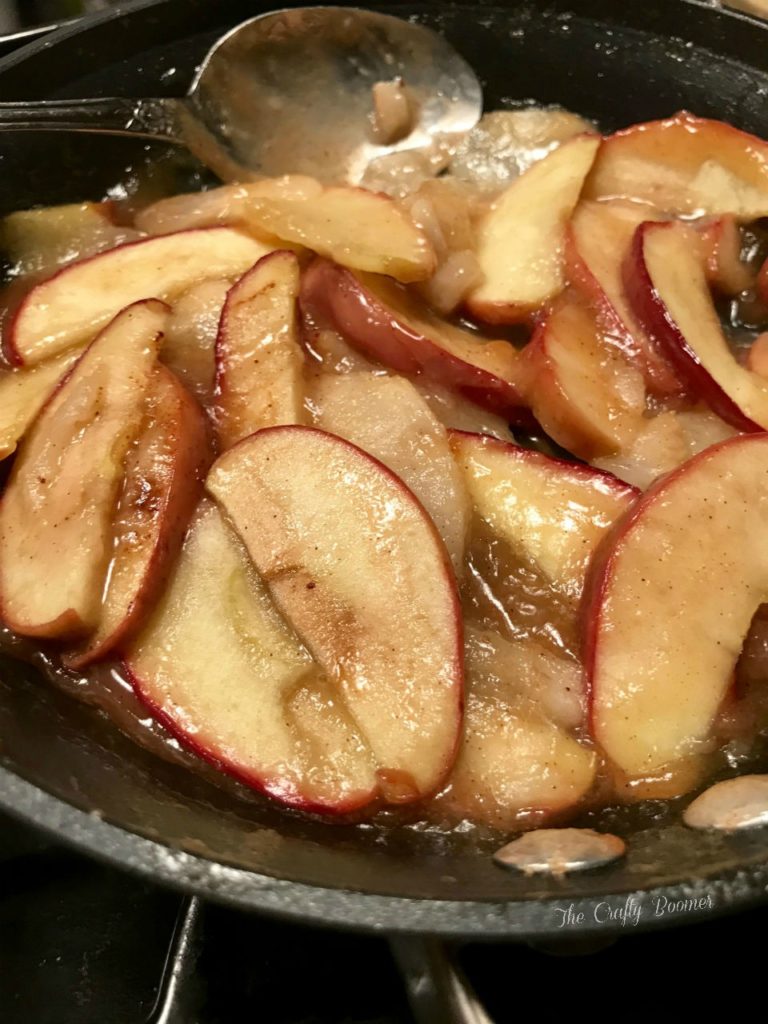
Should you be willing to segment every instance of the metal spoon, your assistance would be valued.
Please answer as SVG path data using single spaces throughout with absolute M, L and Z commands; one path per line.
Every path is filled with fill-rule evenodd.
M 386 154 L 430 147 L 438 135 L 455 134 L 456 143 L 479 119 L 482 106 L 481 86 L 470 67 L 443 38 L 423 26 L 394 17 L 352 8 L 308 7 L 262 15 L 241 24 L 219 39 L 200 65 L 186 98 L 131 99 L 113 98 L 0 104 L 0 130 L 66 130 L 131 135 L 184 145 L 224 180 L 241 180 L 260 175 L 303 173 L 328 181 L 359 182 L 369 162 Z M 398 77 L 407 85 L 415 113 L 413 128 L 406 137 L 390 145 L 376 145 L 371 138 L 372 86 Z

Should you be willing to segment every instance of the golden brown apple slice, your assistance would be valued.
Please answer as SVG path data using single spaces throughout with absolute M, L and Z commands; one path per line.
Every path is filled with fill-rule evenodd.
M 436 268 L 436 255 L 425 235 L 390 197 L 360 188 L 336 187 L 325 189 L 320 195 L 307 198 L 251 197 L 245 211 L 246 225 L 260 233 L 301 245 L 344 266 L 359 270 L 385 274 L 404 282 L 426 280 Z
M 689 391 L 708 404 L 717 415 L 740 430 L 749 431 L 768 429 L 768 384 L 760 377 L 738 363 L 729 346 L 710 295 L 693 229 L 679 222 L 661 224 L 646 224 L 638 228 L 630 255 L 625 264 L 625 286 L 635 311 L 675 364 L 678 374 L 687 384 Z
M 585 187 L 585 196 L 589 198 L 624 198 L 634 201 L 645 201 L 670 214 L 731 214 L 743 223 L 768 215 L 768 143 L 720 121 L 699 118 L 684 111 L 668 119 L 636 125 L 605 138 Z
M 626 448 L 642 426 L 645 403 L 644 378 L 605 337 L 605 333 L 592 310 L 573 294 L 565 293 L 542 320 L 521 356 L 523 390 L 538 421 L 550 437 L 562 447 L 585 460 L 613 453 Z
M 304 418 L 304 354 L 298 339 L 296 307 L 299 290 L 299 266 L 296 256 L 292 252 L 278 251 L 264 257 L 229 290 L 223 310 L 216 345 L 215 421 L 221 448 L 225 450 L 247 435 L 261 428 L 302 422 Z
M 18 444 L 67 370 L 71 367 L 77 357 L 77 353 L 66 353 L 29 369 L 21 368 L 5 372 L 0 378 L 0 459 L 5 458 L 14 452 Z
M 310 390 L 310 405 L 313 411 L 313 422 L 322 429 L 345 439 L 372 455 L 395 473 L 417 497 L 430 515 L 446 545 L 457 574 L 461 572 L 469 521 L 469 505 L 461 473 L 455 462 L 449 445 L 447 432 L 413 384 L 403 378 L 370 373 L 356 372 L 340 375 L 322 374 Z
M 518 354 L 510 342 L 486 340 L 439 318 L 395 282 L 377 275 L 354 274 L 343 268 L 319 259 L 303 274 L 301 296 L 302 313 L 320 327 L 328 323 L 367 356 L 397 371 L 450 387 L 485 408 L 504 415 L 517 424 L 531 426 L 533 422 L 517 384 Z
M 466 304 L 472 314 L 487 322 L 502 323 L 523 320 L 562 290 L 564 285 L 563 258 L 566 224 L 576 204 L 600 142 L 597 136 L 581 135 L 563 144 L 513 182 L 495 203 L 479 226 L 477 256 L 486 280 L 467 295 Z
M 460 729 L 463 675 L 461 610 L 448 554 L 427 514 L 405 485 L 384 466 L 344 440 L 312 428 L 293 426 L 261 430 L 218 458 L 205 485 L 232 521 L 276 604 L 325 673 L 335 694 L 371 751 L 382 791 L 399 802 L 419 799 L 434 791 L 452 766 Z
M 113 551 L 108 567 L 97 627 L 85 646 L 67 656 L 64 661 L 72 668 L 81 668 L 120 649 L 138 630 L 163 589 L 193 512 L 200 498 L 203 478 L 210 464 L 210 450 L 206 417 L 199 406 L 173 374 L 163 367 L 157 367 L 148 399 L 142 429 L 126 458 L 122 489 L 113 519 Z
M 161 349 L 161 361 L 170 368 L 196 398 L 207 407 L 211 404 L 215 380 L 215 347 L 223 306 L 233 281 L 229 279 L 212 279 L 194 285 L 186 291 L 173 303 Z
M 717 712 L 730 686 L 743 642 L 758 607 L 768 600 L 768 566 L 759 541 L 768 528 L 768 434 L 740 436 L 707 449 L 652 487 L 617 525 L 592 568 L 585 611 L 585 662 L 590 681 L 592 730 L 598 742 L 620 770 L 630 777 L 652 776 L 704 750 Z
M 636 229 L 642 223 L 659 219 L 658 211 L 642 204 L 622 202 L 595 202 L 583 201 L 577 206 L 567 230 L 566 243 L 566 265 L 570 280 L 589 301 L 600 323 L 604 339 L 641 371 L 650 390 L 661 396 L 681 394 L 682 385 L 669 361 L 648 334 L 626 298 L 622 276 L 622 265 L 629 252 Z
M 30 290 L 4 327 L 4 341 L 7 358 L 15 365 L 31 365 L 87 342 L 124 307 L 150 296 L 169 301 L 198 281 L 241 274 L 270 249 L 262 244 L 234 230 L 222 227 L 177 233 L 126 244 L 68 266 Z
M 41 411 L 20 452 L 0 507 L 0 603 L 4 622 L 19 634 L 47 637 L 75 637 L 96 627 L 112 540 L 111 520 L 123 475 L 125 456 L 141 425 L 167 311 L 163 303 L 151 300 L 133 305 L 118 315 L 91 344 Z
M 451 446 L 464 477 L 475 513 L 515 552 L 536 568 L 552 588 L 576 601 L 580 598 L 585 574 L 591 555 L 609 525 L 628 509 L 637 496 L 636 490 L 609 474 L 581 465 L 554 459 L 541 453 L 484 436 L 450 431 Z

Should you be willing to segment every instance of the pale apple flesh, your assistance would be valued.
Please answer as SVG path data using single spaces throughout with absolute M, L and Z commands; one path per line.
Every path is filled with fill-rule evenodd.
M 54 390 L 77 358 L 77 353 L 66 353 L 28 369 L 24 368 L 7 371 L 0 378 L 0 459 L 6 458 L 15 451 L 19 443 Z
M 223 307 L 229 290 L 234 282 L 224 278 L 203 281 L 190 287 L 174 301 L 162 345 L 161 360 L 182 382 L 197 399 L 207 407 L 211 405 L 215 381 L 215 346 Z
M 575 206 L 600 144 L 598 136 L 581 135 L 564 143 L 514 181 L 493 205 L 479 226 L 477 256 L 485 280 L 467 295 L 466 304 L 472 314 L 491 323 L 516 322 L 525 318 L 559 293 L 564 286 L 564 249 L 566 224 Z
M 229 292 L 224 306 L 216 344 L 215 418 L 220 445 L 224 451 L 249 434 L 266 427 L 303 422 L 304 416 L 304 354 L 298 338 L 296 305 L 299 291 L 299 266 L 296 256 L 292 252 L 276 251 L 263 258 L 236 283 Z
M 624 519 L 618 522 L 592 569 L 585 609 L 585 663 L 589 681 L 593 736 L 613 763 L 628 777 L 653 776 L 706 750 L 715 718 L 730 687 L 743 642 L 758 607 L 768 600 L 768 564 L 760 540 L 768 527 L 768 435 L 742 435 L 705 450 L 648 490 Z
M 739 365 L 731 351 L 712 300 L 692 229 L 681 223 L 645 224 L 638 228 L 632 250 L 625 265 L 625 286 L 633 307 L 676 365 L 679 376 L 686 381 L 689 391 L 708 404 L 715 413 L 728 423 L 741 430 L 754 431 L 768 428 L 768 384 L 758 375 Z
M 151 296 L 169 302 L 193 284 L 206 279 L 238 276 L 269 251 L 269 247 L 230 228 L 221 227 L 184 232 L 131 242 L 67 266 L 30 290 L 4 326 L 5 355 L 13 365 L 32 365 L 57 355 L 71 348 L 84 345 L 123 308 Z
M 188 524 L 202 493 L 202 483 L 210 461 L 207 421 L 202 410 L 172 373 L 163 367 L 158 367 L 151 386 L 141 431 L 126 458 L 122 489 L 113 518 L 113 550 L 107 570 L 97 628 L 84 646 L 64 657 L 67 666 L 79 669 L 120 649 L 138 630 L 164 589 Z
M 74 637 L 90 631 L 97 625 L 104 579 L 112 546 L 111 519 L 123 476 L 124 460 L 142 422 L 167 310 L 161 302 L 151 300 L 126 308 L 91 344 L 47 403 L 23 444 L 0 506 L 0 608 L 3 621 L 18 634 L 46 637 Z
M 380 463 L 346 441 L 313 428 L 293 426 L 261 430 L 218 458 L 205 484 L 236 529 L 276 605 L 323 670 L 350 719 L 354 721 L 374 759 L 380 792 L 389 802 L 410 802 L 431 794 L 453 765 L 460 729 L 463 682 L 462 625 L 455 580 L 447 553 L 429 517 L 405 485 Z

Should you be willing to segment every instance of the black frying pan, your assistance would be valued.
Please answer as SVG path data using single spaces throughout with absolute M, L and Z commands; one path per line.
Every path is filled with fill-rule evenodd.
M 0 806 L 94 854 L 167 883 L 240 906 L 321 923 L 458 936 L 524 938 L 618 931 L 629 896 L 640 910 L 640 927 L 682 923 L 750 905 L 764 898 L 768 881 L 768 834 L 712 835 L 689 831 L 680 824 L 680 805 L 655 803 L 584 820 L 627 837 L 630 852 L 624 864 L 561 881 L 525 879 L 492 864 L 493 844 L 400 830 L 391 835 L 305 820 L 279 811 L 265 802 L 243 799 L 178 766 L 155 757 L 126 738 L 104 716 L 44 684 L 32 669 L 7 658 L 0 660 Z M 687 108 L 768 137 L 768 27 L 746 17 L 720 12 L 694 0 L 535 0 L 531 3 L 386 5 L 392 13 L 415 14 L 445 34 L 482 76 L 489 108 L 524 98 L 566 105 L 610 129 Z M 253 0 L 149 0 L 124 11 L 91 18 L 0 61 L 0 100 L 184 93 L 196 63 L 220 31 L 269 7 Z M 36 134 L 0 137 L 0 213 L 30 205 L 97 197 L 147 156 L 147 146 L 128 139 Z M 560 927 L 569 906 L 575 923 Z

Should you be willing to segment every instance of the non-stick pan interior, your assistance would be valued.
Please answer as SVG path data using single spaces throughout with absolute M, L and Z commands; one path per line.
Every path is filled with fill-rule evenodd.
M 391 833 L 311 822 L 284 814 L 261 800 L 243 800 L 196 775 L 147 753 L 120 733 L 103 715 L 54 690 L 29 668 L 4 658 L 0 663 L 0 764 L 0 804 L 63 832 L 91 850 L 168 879 L 244 904 L 365 926 L 383 925 L 491 935 L 557 932 L 563 906 L 595 907 L 609 892 L 608 906 L 619 907 L 626 894 L 654 888 L 668 899 L 686 900 L 674 919 L 720 911 L 758 897 L 768 878 L 768 839 L 763 835 L 724 837 L 692 833 L 679 824 L 679 807 L 653 804 L 596 820 L 628 837 L 630 853 L 624 865 L 560 882 L 532 881 L 501 870 L 491 862 L 492 845 L 468 835 L 442 836 L 407 829 Z M 768 138 L 768 29 L 746 19 L 717 12 L 704 5 L 663 0 L 584 2 L 448 5 L 386 6 L 390 12 L 416 16 L 443 31 L 481 75 L 489 108 L 532 100 L 565 105 L 610 129 L 687 108 L 699 114 L 720 117 Z M 0 99 L 70 96 L 179 94 L 185 90 L 195 65 L 219 31 L 268 7 L 239 0 L 168 0 L 65 34 L 45 48 L 38 44 L 0 64 Z M 144 144 L 104 137 L 37 134 L 0 139 L 0 213 L 32 205 L 98 198 L 148 158 Z M 655 915 L 652 895 L 643 923 L 670 923 L 674 916 Z M 591 915 L 585 927 L 617 927 L 617 923 Z M 95 815 L 84 816 L 49 799 L 48 794 Z M 167 187 L 180 179 L 168 170 Z M 302 883 L 294 888 L 268 879 Z M 194 854 L 177 856 L 164 848 Z

